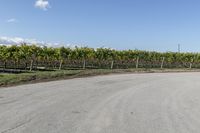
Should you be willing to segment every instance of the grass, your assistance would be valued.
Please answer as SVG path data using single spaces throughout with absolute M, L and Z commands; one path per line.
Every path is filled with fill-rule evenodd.
M 196 69 L 112 69 L 114 70 L 106 69 L 87 69 L 85 70 L 70 70 L 44 71 L 45 72 L 38 71 L 25 73 L 17 74 L 12 74 L 0 73 L 0 87 L 2 87 L 16 85 L 28 83 L 33 83 L 40 82 L 57 80 L 62 79 L 69 79 L 79 77 L 85 77 L 89 76 L 102 75 L 114 73 L 134 73 L 151 72 L 149 73 L 156 72 L 185 72 L 190 71 L 188 72 L 195 71 L 200 71 L 200 70 Z

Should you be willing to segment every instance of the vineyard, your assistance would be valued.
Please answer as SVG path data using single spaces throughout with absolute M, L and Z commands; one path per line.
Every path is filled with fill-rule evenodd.
M 62 69 L 117 69 L 140 68 L 200 68 L 200 53 L 189 53 L 167 52 L 163 52 L 165 53 L 151 51 L 131 50 L 120 50 L 122 51 L 106 48 L 97 48 L 97 49 L 85 47 L 66 48 L 64 47 L 58 48 L 35 46 L 37 45 L 29 45 L 23 44 L 19 46 L 15 45 L 11 46 L 0 46 L 0 69 L 3 70 L 9 69 L 28 70 L 36 70 L 43 69 L 47 70 Z

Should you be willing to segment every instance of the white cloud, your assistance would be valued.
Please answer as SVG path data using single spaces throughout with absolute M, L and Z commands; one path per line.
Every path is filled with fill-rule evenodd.
M 37 39 L 25 39 L 18 37 L 0 37 L 0 44 L 3 45 L 19 45 L 23 43 L 32 44 L 44 45 L 47 43 L 40 41 L 35 40 Z
M 53 43 L 41 41 L 39 41 L 35 39 L 26 39 L 19 37 L 0 37 L 0 45 L 5 45 L 9 46 L 14 45 L 19 45 L 23 43 L 27 43 L 25 44 L 30 45 L 34 44 L 40 46 L 56 47 L 60 47 L 65 46 L 60 43 Z M 69 45 L 64 45 L 67 46 L 72 46 L 68 44 Z
M 0 37 L 0 44 L 6 44 L 4 45 L 9 44 L 18 44 L 23 42 L 24 40 L 21 38 L 16 37 L 14 38 L 4 37 Z
M 18 22 L 17 19 L 13 18 L 9 19 L 5 22 L 9 23 L 13 23 Z
M 50 5 L 48 0 L 37 0 L 35 3 L 35 7 L 43 10 L 48 10 L 46 9 L 50 8 Z
M 55 43 L 49 42 L 39 41 L 35 39 L 26 39 L 19 37 L 9 37 L 3 36 L 1 37 L 0 35 L 0 45 L 12 46 L 13 45 L 21 45 L 22 43 L 26 43 L 28 45 L 33 45 L 33 44 L 41 47 L 45 47 L 44 46 L 56 48 L 63 47 L 63 46 L 65 47 L 69 47 L 73 49 L 74 48 L 77 46 L 78 47 L 83 47 L 88 45 L 81 44 L 83 45 L 77 44 L 71 44 L 67 43 L 69 44 L 59 43 L 60 42 Z

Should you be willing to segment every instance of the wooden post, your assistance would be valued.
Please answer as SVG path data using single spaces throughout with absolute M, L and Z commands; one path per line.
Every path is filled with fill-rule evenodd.
M 4 61 L 4 71 L 6 69 L 7 65 L 7 61 Z
M 25 62 L 25 70 L 27 70 L 27 62 Z
M 30 69 L 30 71 L 32 71 L 33 65 L 33 60 L 31 60 Z
M 162 59 L 161 65 L 161 69 L 163 69 L 163 66 L 165 58 L 164 56 Z
M 86 67 L 86 62 L 84 58 L 83 65 L 83 69 L 87 68 Z
M 190 70 L 192 67 L 192 63 L 190 61 Z
M 111 64 L 111 69 L 113 69 L 114 61 L 112 61 Z
M 192 66 L 193 58 L 190 63 L 190 69 L 192 69 Z
M 138 69 L 139 63 L 139 57 L 137 57 L 136 64 L 136 69 Z
M 60 60 L 59 70 L 63 69 L 62 68 L 63 60 Z

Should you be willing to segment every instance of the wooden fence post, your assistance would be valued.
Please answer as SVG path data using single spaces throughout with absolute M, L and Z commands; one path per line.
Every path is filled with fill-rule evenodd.
M 86 67 L 86 62 L 84 58 L 83 65 L 83 69 L 87 68 Z
M 33 60 L 31 60 L 30 69 L 30 71 L 32 71 L 33 65 Z
M 163 66 L 165 58 L 164 56 L 162 59 L 161 65 L 161 69 L 163 69 Z
M 189 66 L 190 70 L 192 67 L 192 63 L 190 61 L 190 68 Z
M 62 68 L 63 60 L 60 60 L 59 70 L 63 69 Z
M 138 69 L 139 63 L 139 57 L 137 57 L 136 64 L 136 69 Z
M 190 63 L 190 67 L 188 68 L 192 69 L 192 66 L 193 58 Z
M 4 69 L 6 69 L 7 65 L 7 61 L 4 61 Z
M 111 64 L 111 69 L 113 69 L 114 63 L 114 61 L 112 61 Z

